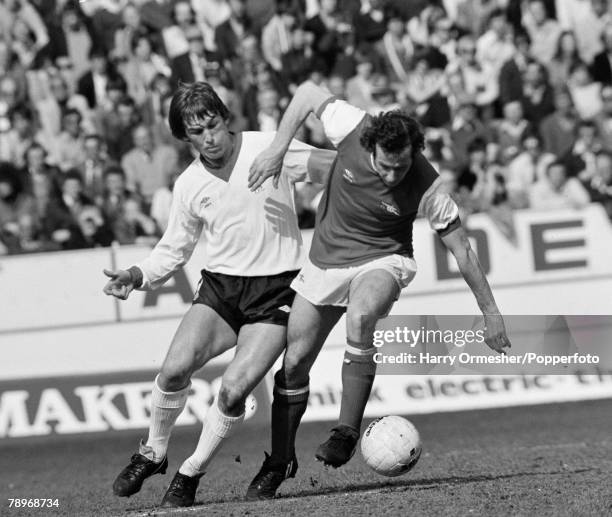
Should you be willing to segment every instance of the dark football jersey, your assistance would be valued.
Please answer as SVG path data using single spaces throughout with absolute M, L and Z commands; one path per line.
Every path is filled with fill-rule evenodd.
M 451 230 L 459 224 L 457 207 L 449 197 L 436 192 L 439 182 L 439 175 L 423 155 L 418 152 L 408 173 L 401 183 L 393 187 L 387 186 L 376 172 L 371 154 L 361 146 L 359 140 L 362 129 L 369 121 L 369 115 L 343 101 L 331 99 L 318 110 L 326 132 L 339 151 L 328 178 L 326 188 L 318 208 L 316 224 L 310 254 L 311 262 L 322 268 L 331 268 L 356 266 L 387 255 L 396 254 L 413 257 L 412 236 L 413 223 L 419 211 L 426 215 L 435 229 L 442 232 Z

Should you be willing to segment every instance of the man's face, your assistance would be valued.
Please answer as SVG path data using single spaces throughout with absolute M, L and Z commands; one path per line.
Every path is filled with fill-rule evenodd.
M 62 189 L 63 194 L 73 198 L 77 198 L 81 192 L 81 183 L 76 179 L 70 178 L 65 180 Z
M 126 105 L 120 104 L 117 109 L 117 113 L 120 124 L 124 127 L 128 127 L 133 124 L 134 116 L 134 107 L 130 105 Z
M 80 116 L 74 113 L 65 116 L 63 122 L 64 126 L 64 130 L 70 135 L 75 138 L 79 137 L 80 131 Z
M 405 149 L 398 153 L 385 152 L 377 143 L 373 157 L 375 170 L 379 175 L 384 183 L 389 187 L 393 187 L 399 184 L 405 177 L 411 167 L 413 162 L 412 155 L 412 149 L 409 144 Z
M 125 186 L 124 179 L 121 174 L 108 174 L 105 178 L 105 185 L 107 190 L 110 195 L 120 195 L 124 192 Z
M 564 165 L 554 165 L 549 169 L 548 174 L 549 180 L 554 190 L 560 190 L 564 184 L 566 180 L 566 173 Z
M 97 138 L 87 138 L 84 143 L 84 147 L 85 153 L 88 159 L 95 160 L 98 158 L 101 149 L 100 140 Z
M 42 168 L 44 164 L 45 158 L 45 151 L 40 147 L 34 147 L 27 151 L 26 160 L 29 167 L 37 170 Z
M 133 134 L 134 146 L 146 152 L 151 152 L 153 147 L 152 137 L 148 129 L 144 127 L 138 127 Z
M 187 138 L 186 140 L 193 145 L 196 150 L 205 158 L 212 161 L 216 161 L 227 155 L 228 151 L 231 147 L 232 143 L 230 134 L 225 120 L 218 115 L 213 115 L 194 120 L 186 121 L 185 126 Z

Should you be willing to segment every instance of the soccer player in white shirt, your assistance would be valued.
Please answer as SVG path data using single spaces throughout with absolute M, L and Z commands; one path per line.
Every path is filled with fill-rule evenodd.
M 286 173 L 277 190 L 270 185 L 251 193 L 248 187 L 249 169 L 256 155 L 271 143 L 275 133 L 249 132 L 234 134 L 228 130 L 229 111 L 207 82 L 180 86 L 171 103 L 168 119 L 174 136 L 192 144 L 199 153 L 198 158 L 176 179 L 167 230 L 147 259 L 125 270 L 103 271 L 110 278 L 103 290 L 107 294 L 125 300 L 133 289 L 153 289 L 160 286 L 188 261 L 199 238 L 205 242 L 205 257 L 199 289 L 193 303 L 181 321 L 153 387 L 151 417 L 148 437 L 114 481 L 113 490 L 116 495 L 127 497 L 139 491 L 146 477 L 166 471 L 168 442 L 173 425 L 184 408 L 189 391 L 191 375 L 214 357 L 236 345 L 236 354 L 224 373 L 219 393 L 205 417 L 200 438 L 195 451 L 180 467 L 162 500 L 162 507 L 191 506 L 201 477 L 222 442 L 243 419 L 245 400 L 285 348 L 288 314 L 294 295 L 289 286 L 302 262 L 302 241 L 295 211 L 293 189 L 295 181 L 309 179 L 320 182 L 335 158 L 335 152 L 318 150 L 294 140 L 282 167 Z

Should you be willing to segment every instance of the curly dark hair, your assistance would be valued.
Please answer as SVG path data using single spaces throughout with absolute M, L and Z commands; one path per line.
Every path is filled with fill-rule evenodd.
M 185 122 L 195 118 L 219 116 L 225 120 L 229 119 L 230 113 L 228 109 L 210 85 L 204 82 L 189 83 L 191 84 L 181 83 L 171 101 L 169 112 L 169 124 L 174 137 L 180 140 L 184 140 L 186 136 Z
M 368 151 L 374 153 L 378 144 L 386 153 L 399 153 L 409 146 L 411 147 L 413 157 L 418 152 L 424 149 L 425 143 L 424 133 L 420 125 L 417 121 L 400 110 L 393 110 L 373 117 L 363 130 L 360 139 L 361 145 Z

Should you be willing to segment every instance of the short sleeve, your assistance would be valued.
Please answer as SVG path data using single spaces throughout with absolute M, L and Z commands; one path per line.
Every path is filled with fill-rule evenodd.
M 441 236 L 447 235 L 457 228 L 461 225 L 458 208 L 456 204 L 447 193 L 441 190 L 442 182 L 439 177 L 425 193 L 419 205 L 419 214 L 427 218 L 432 229 L 436 231 Z
M 345 137 L 349 135 L 358 125 L 366 115 L 365 111 L 352 105 L 345 101 L 332 97 L 321 105 L 317 111 L 317 115 L 321 120 L 326 135 L 335 147 L 339 145 Z

